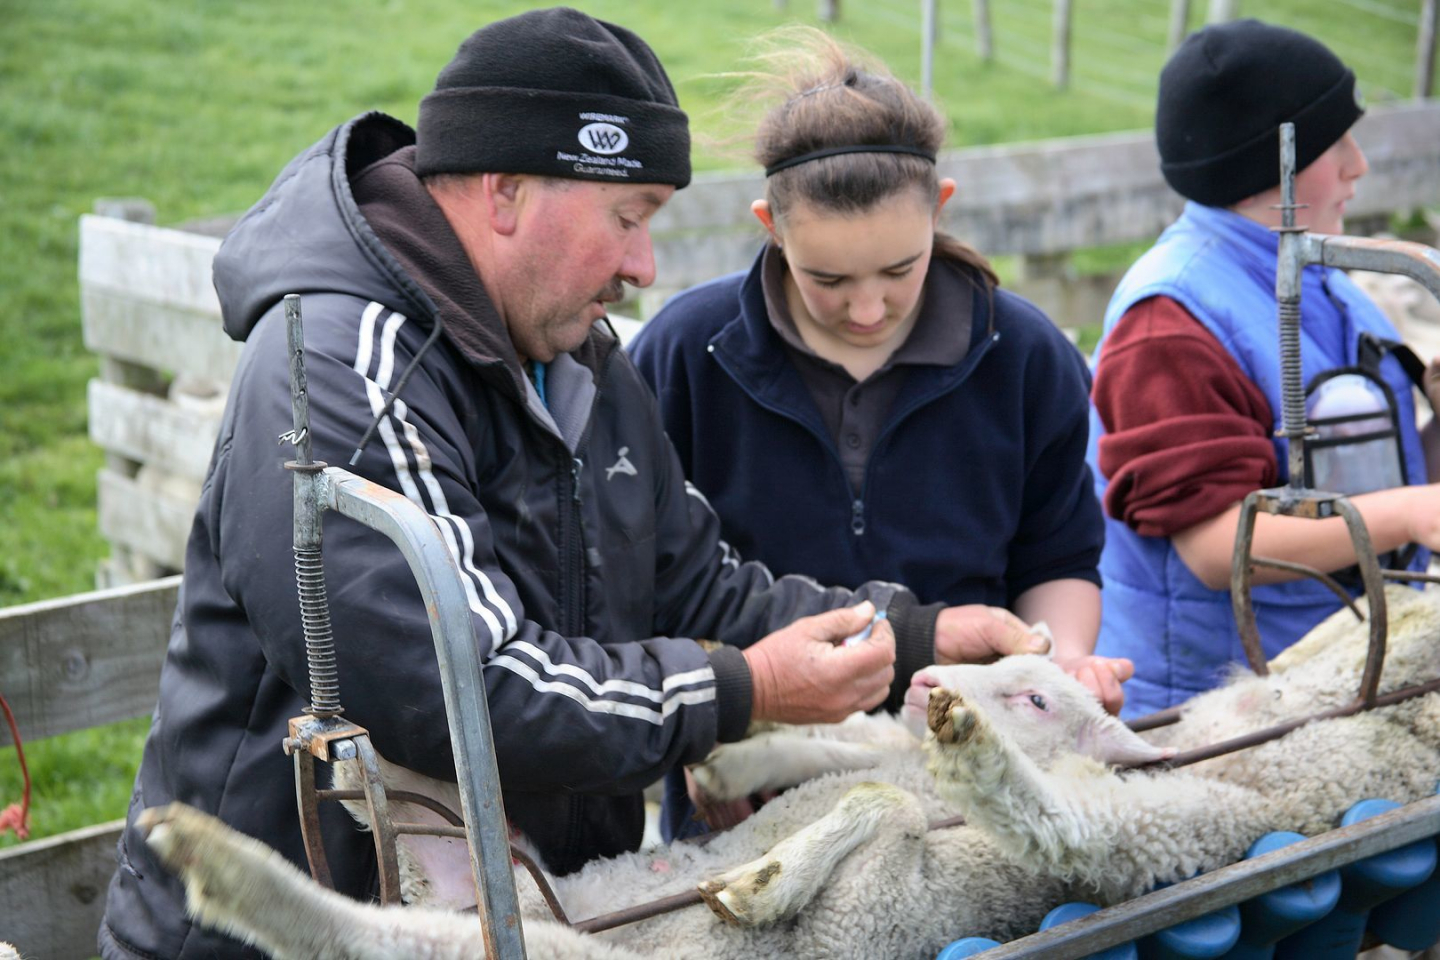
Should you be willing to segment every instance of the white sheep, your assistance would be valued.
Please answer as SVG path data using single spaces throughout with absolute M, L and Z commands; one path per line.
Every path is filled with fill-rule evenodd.
M 1115 772 L 1106 763 L 1197 746 L 1341 703 L 1355 697 L 1369 632 L 1346 611 L 1327 621 L 1276 661 L 1264 679 L 1246 675 L 1192 701 L 1182 721 L 1144 741 L 1104 714 L 1079 684 L 1041 657 L 1015 657 L 989 667 L 935 667 L 922 672 L 911 692 L 910 710 L 924 705 L 933 734 L 925 746 L 937 788 L 965 810 L 970 826 L 927 832 L 928 791 L 888 757 L 866 774 L 829 775 L 795 788 L 701 851 L 680 844 L 653 856 L 632 855 L 596 863 L 560 882 L 563 896 L 586 884 L 615 895 L 639 902 L 699 882 L 716 916 L 694 908 L 586 938 L 544 920 L 526 895 L 526 941 L 531 957 L 656 957 L 673 955 L 679 943 L 691 954 L 718 957 L 931 957 L 953 937 L 972 933 L 1004 940 L 1031 931 L 1047 908 L 1070 898 L 1114 902 L 1241 858 L 1248 844 L 1269 829 L 1323 832 L 1355 801 L 1373 795 L 1406 802 L 1432 793 L 1440 766 L 1440 693 L 1360 716 L 1314 723 L 1267 745 L 1177 771 Z M 152 847 L 185 878 L 191 909 L 202 919 L 282 957 L 410 955 L 442 957 L 479 956 L 480 933 L 476 919 L 411 909 L 362 907 L 314 886 L 287 863 L 200 814 L 173 807 L 147 814 Z M 1382 691 L 1440 676 L 1440 609 L 1434 597 L 1402 588 L 1390 592 L 1390 648 Z M 852 785 L 857 776 L 890 777 L 901 782 Z M 813 821 L 794 833 L 788 827 L 807 816 Z

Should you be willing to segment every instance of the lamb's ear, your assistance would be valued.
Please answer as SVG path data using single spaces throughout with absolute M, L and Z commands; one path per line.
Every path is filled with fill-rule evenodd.
M 1107 715 L 1102 717 L 1086 720 L 1077 735 L 1077 747 L 1078 751 L 1106 764 L 1131 766 L 1168 759 L 1175 755 L 1175 749 L 1158 747 L 1147 742 L 1116 718 Z

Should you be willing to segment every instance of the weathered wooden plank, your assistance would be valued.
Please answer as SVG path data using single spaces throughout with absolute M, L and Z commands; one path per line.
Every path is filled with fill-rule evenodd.
M 87 593 L 58 599 L 0 609 L 0 686 L 13 710 L 23 739 L 36 739 L 148 714 L 156 701 L 159 674 L 181 579 L 175 576 L 145 584 Z M 0 723 L 0 747 L 12 743 L 8 726 Z
M 218 316 L 219 303 L 211 281 L 211 262 L 220 245 L 219 239 L 188 232 L 92 215 L 80 217 L 79 280 L 82 285 L 94 285 L 128 293 L 151 302 L 169 305 Z
M 88 384 L 89 435 L 93 442 L 104 449 L 166 472 L 199 480 L 204 478 L 223 414 L 220 403 L 199 410 L 167 399 L 96 379 Z
M 152 368 L 190 374 L 224 382 L 229 382 L 240 354 L 241 345 L 225 336 L 218 313 L 148 300 L 96 284 L 81 285 L 82 328 L 86 347 L 93 352 Z M 136 240 L 137 247 L 143 249 L 144 240 Z
M 0 939 L 14 944 L 21 956 L 59 960 L 82 960 L 96 955 L 96 936 L 104 911 L 106 890 L 116 867 L 116 847 L 125 820 L 115 820 L 0 851 Z
M 959 189 L 945 211 L 945 228 L 989 253 L 1048 253 L 1149 239 L 1172 220 L 1183 202 L 1163 182 L 1151 131 L 1132 132 L 963 149 L 942 154 L 938 167 L 941 175 L 956 179 Z M 1440 199 L 1440 102 L 1372 108 L 1357 126 L 1356 134 L 1365 148 L 1372 167 L 1350 209 L 1358 215 L 1432 204 Z M 657 214 L 653 224 L 658 260 L 671 245 L 714 241 L 730 229 L 752 230 L 749 202 L 763 195 L 763 177 L 756 173 L 701 175 Z M 689 262 L 689 255 L 676 255 L 675 261 Z
M 97 476 L 97 503 L 98 523 L 102 536 L 113 543 L 118 543 L 136 551 L 169 569 L 178 570 L 183 567 L 184 552 L 198 497 L 179 498 L 164 490 L 150 488 L 136 480 L 102 469 Z

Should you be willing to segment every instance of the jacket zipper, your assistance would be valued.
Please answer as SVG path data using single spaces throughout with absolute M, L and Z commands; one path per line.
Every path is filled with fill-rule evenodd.
M 855 537 L 863 536 L 867 526 L 864 514 L 865 496 L 875 455 L 889 435 L 915 410 L 935 400 L 959 386 L 999 338 L 999 334 L 992 330 L 980 344 L 967 356 L 965 366 L 953 384 L 942 390 L 918 398 L 910 405 L 891 418 L 876 440 L 867 463 L 860 496 L 851 500 L 850 530 Z M 829 438 L 823 435 L 810 424 L 786 409 L 757 397 L 746 382 L 736 375 L 712 342 L 709 352 L 742 391 L 759 405 L 806 428 L 830 455 L 831 461 L 838 469 L 848 491 L 849 483 L 842 463 Z
M 584 459 L 571 453 L 563 441 L 556 438 L 570 461 L 567 469 L 561 469 L 561 487 L 558 505 L 560 516 L 559 551 L 561 583 L 558 593 L 559 608 L 557 620 L 566 636 L 576 637 L 585 635 L 586 607 L 586 551 L 583 526 L 583 500 L 581 492 L 581 479 L 584 466 Z M 585 451 L 600 401 L 608 369 L 618 351 L 618 347 L 605 358 L 596 376 L 596 391 L 589 416 L 576 446 L 577 451 Z

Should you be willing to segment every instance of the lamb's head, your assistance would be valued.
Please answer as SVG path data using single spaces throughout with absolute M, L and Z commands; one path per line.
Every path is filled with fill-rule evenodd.
M 989 725 L 1042 768 L 1048 769 L 1061 757 L 1079 753 L 1108 764 L 1132 765 L 1168 758 L 1174 751 L 1146 743 L 1116 718 L 1106 713 L 1090 691 L 1046 657 L 1020 654 L 985 665 L 931 666 L 914 674 L 904 708 L 907 724 L 925 726 L 945 740 L 956 736 L 950 716 L 950 705 L 962 701 L 969 709 L 983 714 Z

